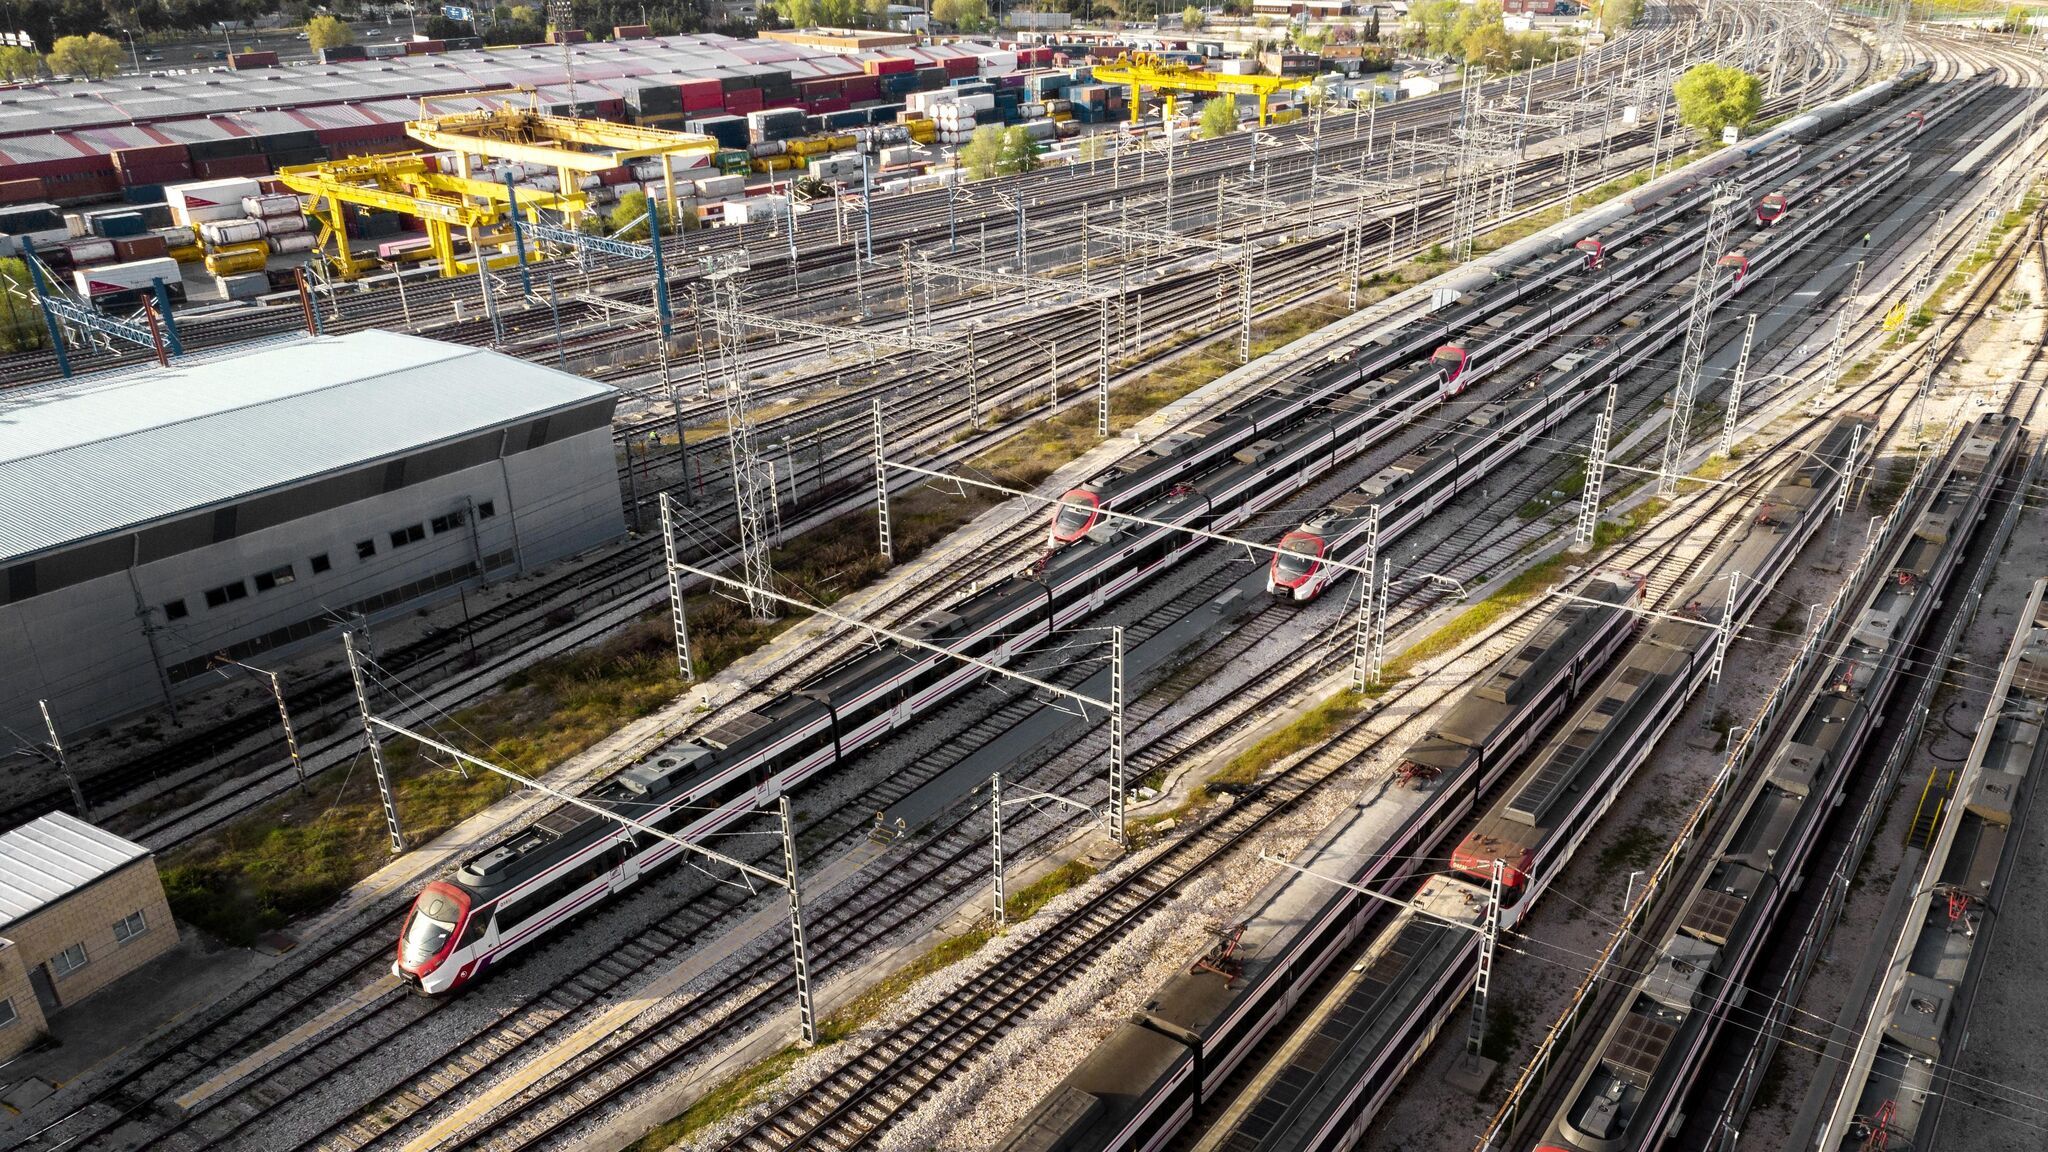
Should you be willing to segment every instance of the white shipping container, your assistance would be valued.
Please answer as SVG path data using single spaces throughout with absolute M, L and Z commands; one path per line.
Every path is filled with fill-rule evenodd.
M 298 196 L 291 194 L 263 194 L 243 198 L 241 202 L 246 215 L 252 218 L 298 216 L 303 209 Z
M 191 226 L 175 226 L 153 229 L 151 233 L 165 240 L 167 246 L 174 247 L 188 246 L 196 243 L 196 234 Z
M 67 213 L 63 217 L 68 235 L 75 239 L 90 236 L 90 229 L 87 219 L 83 214 L 75 213 Z
M 81 265 L 98 263 L 112 260 L 116 254 L 112 240 L 98 238 L 72 240 L 65 245 L 74 263 Z
M 960 97 L 956 102 L 959 108 L 975 111 L 983 111 L 992 110 L 995 106 L 995 99 L 993 94 L 977 94 Z
M 74 282 L 77 292 L 82 296 L 90 297 L 151 287 L 153 279 L 162 279 L 167 287 L 180 281 L 179 265 L 171 258 L 152 258 L 143 260 L 74 270 Z
M 286 236 L 306 233 L 310 230 L 307 218 L 301 215 L 264 218 L 257 221 L 266 237 Z
M 709 199 L 721 199 L 744 195 L 746 190 L 746 179 L 743 175 L 733 174 L 698 179 L 694 183 L 699 196 Z
M 268 243 L 271 252 L 275 254 L 291 254 L 311 251 L 314 246 L 314 237 L 308 232 L 302 231 L 296 234 L 274 235 L 269 238 Z
M 32 231 L 18 233 L 0 234 L 0 255 L 20 255 L 22 242 L 26 240 L 31 242 L 39 249 L 65 242 L 71 238 L 67 230 L 60 228 L 48 230 Z
M 892 146 L 882 149 L 880 155 L 881 163 L 885 166 L 897 166 L 911 163 L 918 159 L 918 149 L 913 146 Z
M 201 223 L 199 231 L 201 238 L 211 245 L 220 246 L 257 241 L 264 238 L 264 229 L 262 224 L 255 220 L 238 218 Z
M 865 164 L 863 158 L 857 154 L 842 154 L 812 161 L 808 167 L 810 177 L 821 181 L 858 179 L 862 175 Z
M 188 225 L 239 218 L 244 214 L 241 202 L 244 197 L 260 195 L 261 187 L 257 180 L 246 178 L 224 178 L 214 180 L 165 185 L 165 198 L 174 222 Z
M 754 197 L 727 203 L 724 207 L 724 219 L 727 224 L 761 223 L 771 221 L 786 215 L 788 206 L 786 201 L 779 197 Z

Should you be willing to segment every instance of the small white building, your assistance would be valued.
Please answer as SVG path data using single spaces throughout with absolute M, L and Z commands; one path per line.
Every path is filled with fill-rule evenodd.
M 0 723 L 27 734 L 43 730 L 37 701 L 48 700 L 60 728 L 74 732 L 161 705 L 206 674 L 219 653 L 240 660 L 321 641 L 343 621 L 394 614 L 484 575 L 509 576 L 610 540 L 624 531 L 610 421 L 618 394 L 610 387 L 495 352 L 388 332 L 369 331 L 282 343 L 192 363 L 9 392 L 0 398 L 0 485 L 9 510 L 0 520 Z

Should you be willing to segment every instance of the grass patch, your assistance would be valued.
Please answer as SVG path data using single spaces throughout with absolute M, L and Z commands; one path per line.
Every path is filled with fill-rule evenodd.
M 1222 768 L 1193 790 L 1189 801 L 1197 805 L 1206 804 L 1219 792 L 1239 791 L 1251 785 L 1262 771 L 1285 758 L 1322 743 L 1359 712 L 1367 699 L 1361 694 L 1346 689 L 1318 703 L 1303 712 L 1286 726 L 1264 737 L 1235 756 Z
M 1660 499 L 1651 499 L 1639 505 L 1616 520 L 1603 520 L 1595 527 L 1594 544 L 1596 549 L 1603 549 L 1632 535 L 1664 510 L 1666 502 Z
M 942 940 L 838 1010 L 818 1021 L 819 1046 L 836 1044 L 876 1018 L 921 979 L 968 958 L 995 937 L 991 927 L 980 927 Z M 741 1112 L 778 1081 L 807 1050 L 792 1046 L 781 1050 L 711 1089 L 680 1115 L 656 1127 L 633 1146 L 636 1152 L 658 1152 Z M 1095 876 L 1097 870 L 1084 862 L 1073 860 L 1005 899 L 1006 918 L 1013 924 L 1036 913 L 1057 896 Z
M 1578 498 L 1583 493 L 1586 480 L 1584 463 L 1576 465 L 1544 494 L 1530 499 L 1517 509 L 1517 517 L 1526 520 L 1538 518 L 1559 504 Z
M 1482 1055 L 1504 1065 L 1518 1047 L 1525 1024 L 1523 1005 L 1518 997 L 1498 997 L 1488 1006 L 1486 1026 L 1481 1042 Z
M 1404 675 L 1417 664 L 1450 652 L 1484 631 L 1509 611 L 1525 603 L 1557 582 L 1574 560 L 1569 554 L 1561 554 L 1529 566 L 1512 577 L 1490 596 L 1458 613 L 1443 625 L 1391 660 L 1387 668 Z
M 1623 829 L 1615 839 L 1603 848 L 1596 862 L 1599 869 L 1608 873 L 1623 869 L 1634 870 L 1646 867 L 1655 853 L 1664 843 L 1663 838 L 1646 825 L 1635 823 Z

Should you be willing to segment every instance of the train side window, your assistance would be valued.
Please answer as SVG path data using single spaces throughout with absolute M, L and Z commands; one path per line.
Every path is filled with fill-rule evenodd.
M 468 947 L 476 943 L 483 935 L 492 918 L 488 911 L 480 911 L 473 914 L 465 927 L 457 945 L 458 948 Z

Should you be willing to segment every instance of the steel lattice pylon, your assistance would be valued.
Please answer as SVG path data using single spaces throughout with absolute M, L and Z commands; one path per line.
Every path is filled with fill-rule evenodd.
M 1484 70 L 1475 67 L 1468 71 L 1462 93 L 1460 116 L 1461 145 L 1458 153 L 1452 231 L 1452 257 L 1455 264 L 1470 260 L 1477 225 L 1482 213 L 1486 192 L 1479 178 L 1480 138 L 1484 130 L 1481 121 L 1481 91 L 1484 81 Z
M 722 397 L 732 469 L 743 574 L 750 610 L 756 619 L 767 620 L 775 618 L 774 602 L 759 593 L 773 587 L 774 575 L 769 558 L 772 491 L 763 492 L 762 480 L 767 473 L 757 453 L 742 358 L 745 320 L 739 304 L 738 265 L 720 262 L 707 277 L 712 283 L 712 300 Z
M 1708 333 L 1716 302 L 1718 266 L 1739 198 L 1735 186 L 1725 182 L 1715 185 L 1711 209 L 1702 244 L 1689 309 L 1684 344 L 1660 469 L 1660 492 L 1668 497 L 1676 492 L 1679 466 L 1686 446 L 1697 386 L 1702 371 Z

